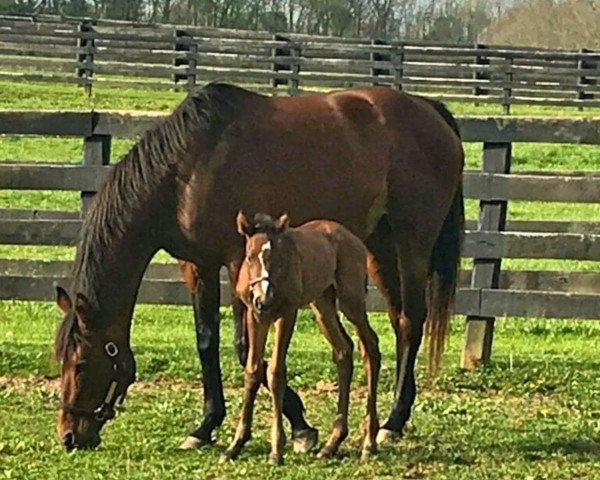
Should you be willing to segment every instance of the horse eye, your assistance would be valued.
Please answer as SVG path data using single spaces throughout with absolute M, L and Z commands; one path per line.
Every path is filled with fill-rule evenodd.
M 86 363 L 85 361 L 81 361 L 77 363 L 76 362 L 75 368 L 76 376 L 84 371 L 85 371 Z

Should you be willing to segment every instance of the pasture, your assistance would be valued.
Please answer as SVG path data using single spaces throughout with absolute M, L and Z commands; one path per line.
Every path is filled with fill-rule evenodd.
M 443 369 L 434 381 L 428 384 L 423 364 L 418 368 L 420 390 L 408 435 L 396 445 L 383 447 L 370 463 L 360 464 L 358 427 L 364 404 L 364 376 L 356 354 L 351 410 L 351 434 L 338 459 L 318 462 L 314 456 L 286 453 L 286 466 L 280 469 L 266 466 L 270 399 L 264 390 L 259 396 L 253 439 L 237 463 L 218 464 L 219 455 L 232 438 L 241 403 L 242 374 L 233 354 L 230 310 L 222 310 L 222 359 L 229 413 L 213 447 L 196 452 L 178 452 L 177 445 L 200 415 L 200 392 L 190 307 L 138 306 L 134 319 L 133 346 L 138 364 L 138 382 L 129 395 L 125 412 L 107 426 L 99 451 L 65 454 L 56 443 L 54 427 L 57 398 L 56 366 L 50 359 L 52 335 L 59 318 L 58 308 L 49 303 L 2 301 L 0 311 L 0 478 L 160 478 L 242 478 L 252 476 L 268 478 L 344 477 L 373 478 L 529 478 L 534 479 L 593 478 L 600 475 L 600 393 L 599 378 L 600 324 L 590 321 L 509 318 L 497 322 L 492 364 L 475 372 L 463 372 L 457 367 L 465 324 L 463 317 L 455 317 Z M 309 315 L 302 316 L 292 343 L 289 361 L 290 382 L 306 402 L 307 418 L 320 429 L 323 441 L 335 411 L 335 370 L 330 354 Z M 91 106 L 124 110 L 169 110 L 181 97 L 182 93 L 96 88 L 90 101 L 72 86 L 0 84 L 0 108 L 87 109 Z M 600 170 L 600 146 L 516 144 L 513 153 L 513 170 Z M 43 137 L 1 137 L 0 158 L 16 161 L 81 161 L 81 140 Z M 600 205 L 510 201 L 509 219 L 600 221 Z M 80 205 L 79 193 L 0 191 L 0 208 L 75 210 Z M 384 314 L 370 315 L 380 337 L 383 361 L 379 406 L 389 406 L 393 387 L 393 335 Z M 1 258 L 73 259 L 73 247 L 0 246 Z M 598 270 L 598 263 L 581 261 L 512 259 L 502 263 L 512 269 Z M 523 106 L 523 113 L 554 115 L 597 115 L 597 111 Z M 494 106 L 449 105 L 456 114 L 492 114 Z M 480 167 L 481 145 L 467 144 L 467 168 Z M 130 141 L 120 140 L 113 142 L 113 161 L 126 151 Z M 476 219 L 477 201 L 467 202 L 467 218 Z M 156 260 L 169 261 L 167 255 L 161 252 Z

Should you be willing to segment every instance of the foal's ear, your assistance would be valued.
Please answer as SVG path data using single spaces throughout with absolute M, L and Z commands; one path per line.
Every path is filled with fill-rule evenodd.
M 69 312 L 72 308 L 72 302 L 67 292 L 63 288 L 58 285 L 55 285 L 56 293 L 57 297 L 56 298 L 56 302 L 59 307 L 65 314 Z
M 85 319 L 88 315 L 88 314 L 91 309 L 90 303 L 88 299 L 85 295 L 81 293 L 77 293 L 75 301 L 75 310 L 78 316 Z
M 244 213 L 240 210 L 237 215 L 236 220 L 237 230 L 240 235 L 245 236 L 252 236 L 252 230 L 251 226 L 246 217 Z
M 289 215 L 285 211 L 275 222 L 275 226 L 279 232 L 284 231 L 289 227 Z

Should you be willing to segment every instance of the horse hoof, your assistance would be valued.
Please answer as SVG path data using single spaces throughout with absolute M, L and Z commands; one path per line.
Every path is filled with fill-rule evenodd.
M 268 462 L 270 465 L 279 466 L 283 465 L 283 457 L 281 454 L 271 453 L 268 456 Z
M 327 459 L 332 458 L 335 454 L 335 450 L 334 450 L 329 447 L 325 446 L 317 453 L 317 458 L 320 459 Z
M 208 445 L 212 445 L 212 441 L 203 440 L 193 436 L 189 436 L 183 440 L 179 446 L 179 449 L 185 450 L 198 449 Z
M 313 428 L 309 428 L 292 433 L 293 447 L 293 451 L 296 453 L 306 453 L 313 449 L 317 445 L 318 441 L 318 430 Z
M 234 460 L 234 457 L 226 452 L 222 454 L 221 455 L 219 459 L 219 463 L 223 464 Z
M 365 462 L 369 460 L 374 453 L 376 452 L 376 449 L 371 447 L 372 448 L 364 448 L 361 452 L 361 462 Z
M 377 434 L 376 441 L 378 445 L 392 444 L 398 441 L 402 437 L 401 433 L 393 430 L 389 430 L 385 428 L 380 428 Z

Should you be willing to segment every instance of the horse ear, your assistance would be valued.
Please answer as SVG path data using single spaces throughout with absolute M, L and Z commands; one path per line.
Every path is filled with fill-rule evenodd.
M 57 296 L 56 299 L 57 304 L 62 311 L 66 314 L 72 309 L 72 302 L 67 292 L 63 288 L 58 285 L 55 285 L 56 293 Z
M 240 235 L 245 236 L 252 236 L 251 226 L 246 217 L 244 213 L 240 210 L 237 215 L 236 220 L 237 230 Z
M 275 221 L 275 225 L 278 231 L 285 231 L 289 226 L 289 215 L 285 212 Z
M 85 295 L 81 293 L 77 293 L 75 301 L 75 310 L 78 316 L 84 319 L 87 317 L 88 313 L 91 309 L 90 303 L 88 299 Z

